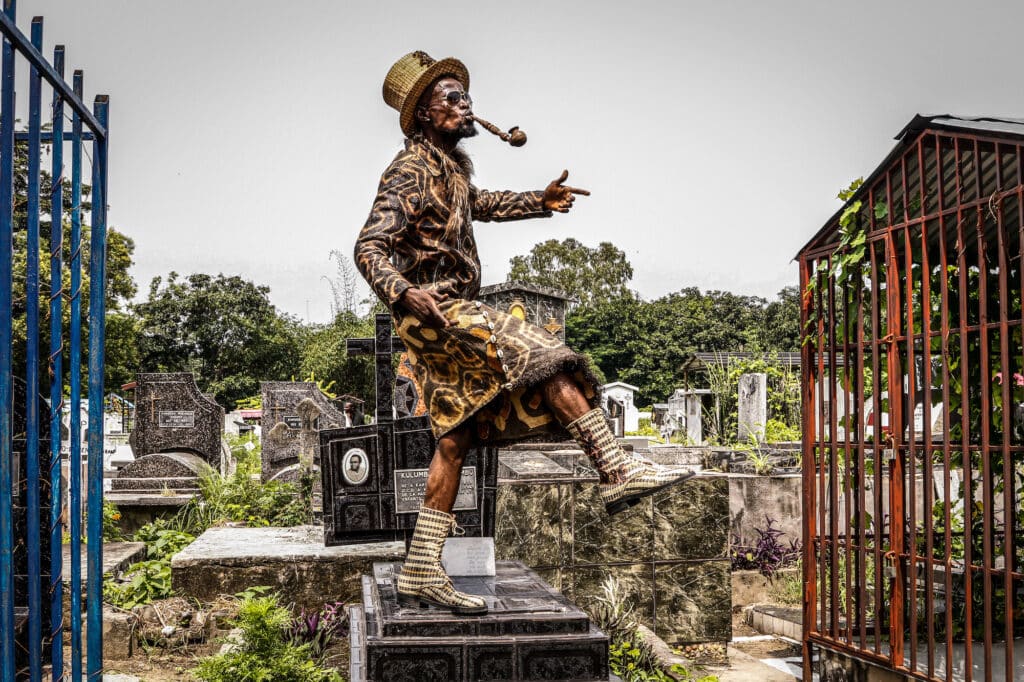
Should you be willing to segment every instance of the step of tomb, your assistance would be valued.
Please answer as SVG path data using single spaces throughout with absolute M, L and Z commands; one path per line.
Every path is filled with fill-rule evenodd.
M 589 616 L 520 562 L 496 561 L 496 577 L 453 577 L 458 590 L 483 597 L 488 605 L 488 614 L 469 618 L 453 614 L 443 609 L 420 609 L 403 607 L 398 604 L 395 582 L 402 563 L 374 563 L 374 576 L 363 576 L 363 604 L 373 606 L 366 610 L 374 614 L 382 637 L 410 637 L 503 636 L 537 634 L 587 633 L 590 627 Z
M 111 481 L 111 491 L 153 491 L 158 492 L 166 489 L 178 492 L 199 492 L 199 479 L 192 477 L 165 477 L 163 478 L 116 478 Z
M 482 616 L 457 616 L 442 608 L 412 609 L 399 607 L 394 582 L 400 564 L 384 563 L 374 565 L 374 575 L 363 577 L 363 603 L 350 610 L 351 681 L 356 682 L 376 682 L 395 679 L 415 679 L 421 682 L 476 682 L 488 680 L 521 681 L 608 682 L 608 637 L 591 623 L 585 613 L 519 562 L 497 562 L 495 577 L 452 577 L 456 589 L 483 596 L 490 610 Z

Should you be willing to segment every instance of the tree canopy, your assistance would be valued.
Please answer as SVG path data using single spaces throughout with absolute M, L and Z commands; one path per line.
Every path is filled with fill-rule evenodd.
M 510 261 L 509 281 L 516 281 L 555 288 L 567 293 L 584 305 L 603 303 L 630 295 L 628 285 L 633 275 L 633 270 L 624 252 L 609 242 L 601 242 L 597 248 L 591 248 L 572 238 L 561 241 L 552 239 L 536 244 L 527 255 L 514 256 Z
M 229 409 L 234 408 L 235 401 L 258 392 L 260 380 L 289 380 L 299 366 L 300 350 L 294 321 L 278 312 L 268 299 L 269 287 L 260 286 L 236 276 L 193 274 L 181 279 L 173 272 L 164 280 L 158 276 L 152 280 L 147 300 L 134 307 L 139 319 L 138 347 L 140 367 L 149 372 L 193 371 L 201 390 L 215 393 L 218 402 Z

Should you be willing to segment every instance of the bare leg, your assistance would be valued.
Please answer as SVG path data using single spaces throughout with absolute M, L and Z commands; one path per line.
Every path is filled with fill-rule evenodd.
M 487 612 L 486 602 L 478 596 L 457 591 L 442 567 L 441 560 L 444 543 L 455 525 L 455 517 L 450 514 L 457 493 L 463 461 L 472 441 L 472 432 L 467 425 L 440 438 L 429 468 L 425 498 L 419 513 L 408 553 L 396 583 L 399 601 L 403 606 L 414 607 L 432 605 L 450 609 L 453 613 L 468 614 L 482 614 Z
M 554 414 L 561 424 L 566 425 L 580 418 L 591 409 L 578 384 L 566 372 L 560 372 L 549 379 L 541 386 L 546 405 Z
M 462 466 L 472 440 L 470 426 L 465 424 L 439 439 L 429 468 L 424 505 L 429 508 L 447 513 L 451 512 L 458 491 Z
M 546 404 L 595 464 L 600 476 L 599 492 L 610 516 L 637 504 L 641 499 L 667 487 L 681 482 L 693 476 L 692 471 L 663 468 L 622 449 L 608 428 L 603 412 L 599 409 L 591 409 L 578 385 L 568 374 L 560 372 L 544 383 L 542 387 Z

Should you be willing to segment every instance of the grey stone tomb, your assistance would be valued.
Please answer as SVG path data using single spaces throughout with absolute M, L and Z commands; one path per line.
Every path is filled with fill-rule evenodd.
M 123 510 L 141 507 L 147 508 L 147 514 L 155 515 L 166 509 L 179 507 L 199 492 L 199 478 L 211 471 L 227 472 L 231 457 L 221 439 L 225 412 L 217 403 L 200 392 L 191 373 L 138 373 L 135 392 L 135 421 L 130 441 L 136 460 L 120 470 L 113 481 L 107 499 Z
M 482 287 L 478 298 L 493 308 L 509 313 L 547 330 L 565 342 L 565 322 L 567 306 L 571 299 L 569 295 L 556 289 L 519 282 L 506 282 Z
M 273 480 L 292 482 L 296 480 L 303 469 L 313 468 L 319 480 L 320 457 L 318 435 L 318 430 L 342 428 L 350 425 L 349 420 L 313 382 L 261 382 L 261 389 L 263 409 L 262 432 L 262 477 L 264 481 Z
M 739 380 L 738 399 L 738 438 L 740 442 L 746 442 L 753 435 L 759 442 L 764 440 L 765 428 L 767 420 L 767 390 L 765 373 L 749 373 L 741 376 Z
M 152 454 L 176 451 L 189 451 L 203 459 L 208 465 L 216 469 L 222 469 L 222 432 L 225 412 L 221 406 L 200 392 L 191 373 L 141 373 L 137 375 L 135 424 L 131 436 L 131 445 L 136 458 Z

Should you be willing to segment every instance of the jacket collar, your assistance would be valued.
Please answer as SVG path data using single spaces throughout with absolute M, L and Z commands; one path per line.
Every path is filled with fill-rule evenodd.
M 428 170 L 432 176 L 437 177 L 441 175 L 443 171 L 443 163 L 440 157 L 443 153 L 433 145 L 423 140 L 412 139 L 410 138 L 405 141 L 405 148 L 412 151 L 425 162 Z

